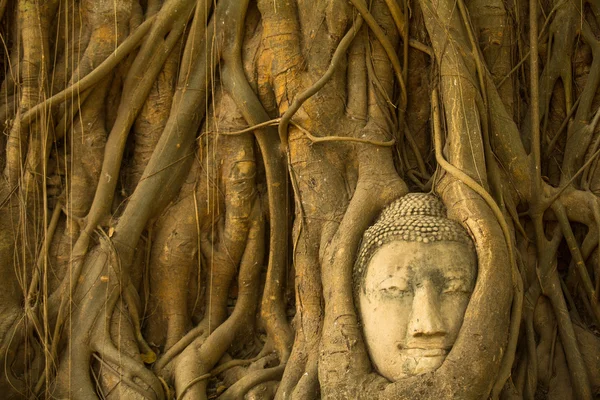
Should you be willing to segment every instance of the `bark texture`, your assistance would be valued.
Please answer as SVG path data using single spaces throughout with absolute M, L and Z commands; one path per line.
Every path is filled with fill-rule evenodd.
M 0 169 L 0 392 L 3 398 L 200 399 L 592 399 L 600 397 L 600 168 L 600 7 L 595 0 L 555 0 L 511 2 L 485 0 L 0 0 Z M 352 269 L 363 233 L 387 204 L 411 191 L 436 192 L 447 206 L 450 217 L 464 226 L 477 244 L 478 276 L 460 334 L 443 365 L 436 371 L 391 383 L 372 368 L 352 294 Z

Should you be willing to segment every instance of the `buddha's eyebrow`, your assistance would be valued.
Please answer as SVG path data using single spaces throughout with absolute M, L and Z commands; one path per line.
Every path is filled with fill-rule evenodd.
M 382 280 L 376 285 L 379 286 L 383 284 L 388 281 L 399 281 L 406 282 L 410 281 L 411 277 L 409 276 L 396 276 L 390 275 Z
M 449 272 L 445 272 L 443 276 L 444 276 L 444 279 L 449 280 L 459 280 L 465 283 L 470 283 L 474 281 L 474 277 L 470 277 L 468 273 L 464 271 L 453 271 Z

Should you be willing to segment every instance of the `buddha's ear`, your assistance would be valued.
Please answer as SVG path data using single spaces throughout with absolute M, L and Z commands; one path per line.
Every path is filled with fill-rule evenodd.
M 478 264 L 478 272 L 475 287 L 459 335 L 447 360 L 436 373 L 459 379 L 476 386 L 481 385 L 482 393 L 488 393 L 500 368 L 506 348 L 509 330 L 513 283 L 508 248 L 500 226 L 492 211 L 483 198 L 458 180 L 446 175 L 440 182 L 436 189 L 447 208 L 448 217 L 460 223 L 472 237 L 476 248 Z M 469 368 L 462 367 L 469 364 Z

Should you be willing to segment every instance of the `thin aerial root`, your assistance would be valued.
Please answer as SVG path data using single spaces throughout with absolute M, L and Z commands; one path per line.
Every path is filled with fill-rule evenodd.
M 401 66 L 394 47 L 383 30 L 361 0 L 349 0 L 356 8 L 365 20 L 375 35 L 378 41 L 380 42 L 389 58 L 400 86 L 401 90 L 401 108 L 405 109 L 408 97 Z
M 455 167 L 444 159 L 442 151 L 442 133 L 440 123 L 439 106 L 437 89 L 433 89 L 431 103 L 433 114 L 435 149 L 435 154 L 438 164 L 445 170 L 482 197 L 494 214 L 502 230 L 508 251 L 512 275 L 514 292 L 511 316 L 509 342 L 505 351 L 500 371 L 492 392 L 492 397 L 497 398 L 506 381 L 510 376 L 518 342 L 522 311 L 523 297 L 523 282 L 517 266 L 510 232 L 506 221 L 501 211 L 496 203 L 489 193 L 478 183 L 462 171 Z
M 134 297 L 137 296 L 137 292 L 135 292 L 135 288 L 130 284 L 124 291 L 123 295 L 130 315 L 134 330 L 136 340 L 142 352 L 141 356 L 145 364 L 153 364 L 156 360 L 156 354 L 149 346 L 142 334 L 138 307 Z
M 535 280 L 529 287 L 526 294 L 523 309 L 526 332 L 527 356 L 527 379 L 525 383 L 525 390 L 529 397 L 525 397 L 533 399 L 537 387 L 539 371 L 537 351 L 537 346 L 534 327 L 534 315 L 542 290 L 541 284 L 539 280 Z M 559 245 L 563 237 L 560 227 L 557 225 L 552 234 L 552 238 L 549 242 L 543 236 L 537 239 L 538 245 L 538 267 L 543 277 L 552 272 Z M 541 216 L 533 221 L 536 227 L 536 236 L 541 233 L 542 221 Z M 541 280 L 546 280 L 542 277 Z
M 171 361 L 191 344 L 195 339 L 204 334 L 205 330 L 205 326 L 203 324 L 197 326 L 191 330 L 175 344 L 165 352 L 165 353 L 155 364 L 154 368 L 158 373 Z
M 417 163 L 418 168 L 421 175 L 424 179 L 429 179 L 430 177 L 425 166 L 425 163 L 422 156 L 417 144 L 411 131 L 406 125 L 405 127 L 404 134 L 412 150 Z
M 217 134 L 227 136 L 233 136 L 240 135 L 246 133 L 253 132 L 258 129 L 271 126 L 275 126 L 279 124 L 282 118 L 274 118 L 276 119 L 269 120 L 261 123 L 255 124 L 247 128 L 241 130 L 233 131 L 219 131 Z M 218 132 L 207 131 L 202 133 L 198 139 L 200 139 L 202 136 Z
M 434 58 L 435 55 L 433 49 L 430 47 L 414 39 L 410 39 L 409 41 L 409 45 L 414 48 L 428 55 L 429 57 Z
M 106 399 L 106 395 L 101 385 L 100 378 L 96 373 L 93 368 L 94 367 L 90 366 L 90 373 L 94 380 L 95 386 L 95 388 L 98 394 L 100 399 Z M 97 358 L 95 354 L 94 353 L 94 357 L 95 357 L 100 361 L 98 362 L 103 362 L 101 359 Z M 111 368 L 109 365 L 104 363 L 105 367 Z M 126 382 L 126 384 L 132 383 L 134 382 L 128 381 L 130 382 Z M 132 387 L 135 388 L 135 386 Z
M 353 25 L 340 42 L 333 55 L 329 66 L 327 70 L 320 79 L 297 96 L 281 118 L 278 130 L 281 143 L 286 150 L 288 146 L 288 125 L 293 117 L 300 108 L 302 104 L 324 87 L 327 82 L 331 79 L 334 73 L 338 68 L 341 62 L 345 60 L 346 53 L 360 29 L 363 22 L 362 18 L 358 17 L 353 23 Z
M 254 387 L 264 382 L 281 379 L 285 368 L 285 364 L 262 370 L 256 371 L 245 376 L 227 389 L 219 398 L 219 400 L 237 400 L 243 398 L 246 393 Z
M 28 291 L 27 300 L 26 304 L 27 304 L 33 308 L 36 308 L 39 301 L 38 291 L 40 290 L 38 287 L 41 271 L 48 255 L 48 250 L 54 236 L 61 212 L 61 204 L 59 201 L 55 207 L 49 224 L 46 232 L 46 236 L 44 239 L 44 243 L 41 254 L 38 258 L 37 262 Z
M 298 128 L 302 132 L 303 132 L 312 143 L 333 142 L 351 142 L 374 145 L 384 147 L 392 147 L 395 143 L 395 139 L 391 139 L 385 142 L 367 139 L 358 138 L 352 137 L 334 136 L 330 136 L 318 137 L 313 135 L 306 129 L 297 123 L 291 121 L 291 124 Z
M 531 51 L 528 51 L 522 58 L 505 77 L 500 80 L 496 86 L 499 89 L 503 84 L 512 74 L 518 70 L 525 61 L 530 57 Z M 562 4 L 564 3 L 559 1 L 555 5 L 546 18 L 543 26 L 538 35 L 538 40 L 542 39 L 542 37 L 551 20 L 553 15 Z
M 569 289 L 564 281 L 561 276 L 560 280 L 561 286 L 568 305 L 569 305 L 570 312 L 572 315 L 573 322 L 578 325 L 583 326 L 583 322 L 575 303 L 573 297 L 570 292 Z
M 257 361 L 267 356 L 260 355 L 250 359 L 239 359 L 231 360 L 217 366 L 211 371 L 211 375 L 216 376 L 231 368 L 239 366 L 245 366 Z
M 92 343 L 92 346 L 102 360 L 108 361 L 119 367 L 123 372 L 118 375 L 130 376 L 132 380 L 136 378 L 141 380 L 154 392 L 155 396 L 150 396 L 160 400 L 164 400 L 164 394 L 162 389 L 162 385 L 155 375 L 149 370 L 144 367 L 143 363 L 132 358 L 115 347 L 111 340 L 108 338 L 106 339 L 99 339 L 96 344 Z M 142 389 L 136 383 L 136 391 Z
M 159 376 L 158 377 L 158 378 L 163 387 L 163 389 L 165 393 L 165 398 L 168 400 L 172 399 L 173 397 L 170 390 L 169 386 L 163 377 Z
M 212 373 L 206 373 L 192 380 L 188 383 L 186 385 L 181 392 L 177 397 L 177 400 L 182 400 L 189 389 L 194 386 L 194 384 L 212 377 Z
M 86 101 L 90 95 L 90 94 L 94 92 L 94 85 L 92 88 L 80 90 L 79 92 L 73 94 L 72 104 L 64 110 L 55 129 L 55 141 L 59 140 L 66 136 L 68 131 L 70 130 L 76 117 L 82 110 L 82 106 Z M 101 76 L 96 83 L 100 82 Z M 107 70 L 107 74 L 111 72 Z M 77 105 L 73 104 L 77 102 Z M 50 104 L 51 107 L 54 104 Z
M 293 336 L 283 304 L 283 287 L 285 283 L 286 269 L 288 253 L 287 233 L 288 216 L 287 211 L 288 201 L 286 185 L 286 165 L 284 155 L 281 151 L 281 143 L 276 139 L 277 132 L 270 127 L 256 129 L 254 133 L 259 146 L 264 164 L 266 178 L 269 209 L 270 230 L 269 235 L 269 255 L 266 280 L 263 296 L 261 312 L 266 329 L 282 359 L 286 359 L 289 355 Z M 241 55 L 242 40 L 245 33 L 242 16 L 235 15 L 237 32 L 235 39 L 230 43 L 230 47 L 223 52 L 223 67 L 221 71 L 221 76 L 224 87 L 231 96 L 248 124 L 253 125 L 269 121 L 271 119 L 247 80 L 244 70 Z M 239 10 L 244 15 L 246 10 Z M 258 9 L 262 7 L 261 1 Z
M 115 361 L 107 362 L 107 358 L 102 355 L 94 354 L 93 353 L 93 357 L 99 361 L 101 365 L 101 368 L 105 368 L 119 378 L 119 381 L 124 383 L 132 389 L 138 392 L 148 398 L 154 397 L 151 392 L 147 391 L 139 385 L 134 382 L 131 375 L 126 371 L 120 372 L 111 364 Z M 96 390 L 102 390 L 101 385 L 96 375 L 94 373 L 94 377 L 96 382 Z M 114 365 L 122 365 L 117 363 Z
M 69 87 L 54 95 L 48 99 L 32 108 L 21 117 L 21 130 L 29 124 L 39 112 L 46 108 L 48 108 L 63 102 L 69 98 L 82 92 L 98 83 L 109 73 L 132 51 L 138 46 L 154 22 L 155 17 L 151 17 L 140 25 L 109 57 L 96 68 L 83 78 Z
M 408 24 L 405 17 L 396 0 L 385 0 L 388 7 L 393 18 L 397 28 L 400 35 L 402 35 L 404 42 L 407 39 L 405 35 L 405 29 Z
M 581 100 L 581 96 L 579 96 L 567 114 L 563 122 L 558 130 L 552 138 L 546 149 L 544 153 L 544 158 L 548 158 L 556 145 L 557 141 L 562 136 L 562 132 L 564 132 L 569 122 L 576 111 Z
M 583 177 L 582 178 L 582 185 L 585 190 L 589 190 L 589 185 L 591 170 L 595 170 L 597 167 L 597 162 L 595 162 L 593 168 L 587 167 Z M 584 129 L 594 132 L 596 127 L 600 119 L 600 108 L 599 106 L 591 121 Z M 600 138 L 596 138 L 592 142 L 588 151 L 588 154 L 595 153 L 596 149 L 600 146 Z
M 592 303 L 595 300 L 595 303 L 598 304 L 600 299 L 600 257 L 598 257 L 595 267 L 595 287 L 594 291 L 596 299 L 592 299 Z M 600 228 L 600 204 L 597 200 L 592 202 L 591 206 L 594 217 L 595 222 L 597 227 Z M 598 249 L 600 249 L 600 234 L 597 234 L 598 238 Z M 598 232 L 598 229 L 595 231 Z
M 264 231 L 264 223 L 257 198 L 253 203 L 253 209 L 250 217 L 251 223 L 245 250 L 241 262 L 238 283 L 239 291 L 235 307 L 231 316 L 220 325 L 200 344 L 193 343 L 182 353 L 175 371 L 177 386 L 181 384 L 184 388 L 177 397 L 183 399 L 185 393 L 191 392 L 189 397 L 195 398 L 205 391 L 205 387 L 198 386 L 191 390 L 198 383 L 211 376 L 211 370 L 231 345 L 240 329 L 251 324 L 255 314 L 259 296 L 258 289 L 260 282 L 261 271 L 260 266 L 264 257 L 265 238 Z M 189 362 L 196 359 L 198 360 L 190 371 Z
M 596 300 L 595 288 L 587 271 L 584 260 L 575 237 L 571 228 L 564 206 L 558 201 L 553 203 L 552 209 L 556 215 L 570 250 L 575 263 L 576 270 L 578 273 L 593 311 L 593 315 L 596 319 L 596 323 L 600 322 L 600 304 Z
M 579 349 L 572 321 L 561 288 L 560 280 L 556 269 L 552 268 L 545 280 L 544 291 L 551 301 L 558 326 L 562 345 L 565 351 L 565 355 L 575 397 L 579 399 L 592 399 L 591 387 L 586 367 Z

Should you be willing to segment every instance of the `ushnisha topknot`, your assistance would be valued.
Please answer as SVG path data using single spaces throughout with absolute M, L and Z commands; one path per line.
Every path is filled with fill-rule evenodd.
M 425 243 L 445 241 L 450 241 L 464 243 L 474 249 L 474 245 L 471 238 L 465 229 L 457 222 L 447 218 L 446 208 L 440 199 L 433 194 L 421 193 L 410 193 L 396 200 L 384 209 L 374 224 L 367 229 L 363 236 L 354 268 L 353 275 L 355 294 L 357 294 L 366 273 L 366 267 L 377 249 L 388 242 L 400 240 L 410 242 L 420 242 Z

